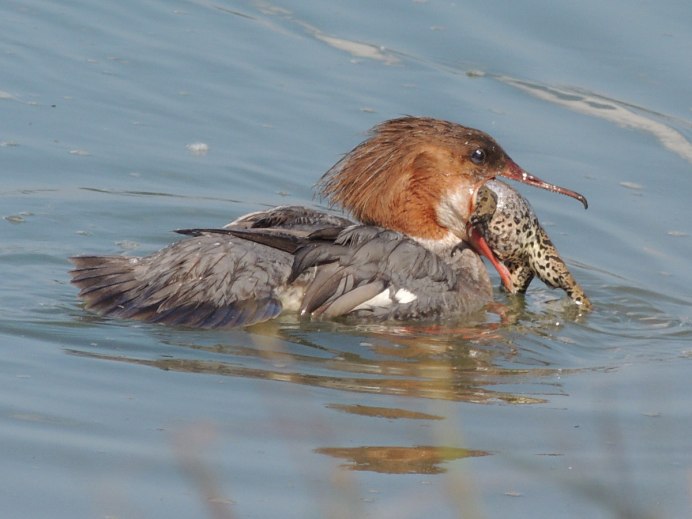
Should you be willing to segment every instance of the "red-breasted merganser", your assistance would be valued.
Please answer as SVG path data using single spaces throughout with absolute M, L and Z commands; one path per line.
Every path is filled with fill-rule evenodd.
M 433 118 L 405 117 L 384 122 L 372 129 L 370 137 L 345 156 L 324 175 L 319 184 L 320 194 L 355 217 L 361 224 L 321 211 L 300 207 L 281 207 L 242 216 L 222 229 L 192 229 L 179 232 L 190 236 L 146 257 L 104 256 L 81 256 L 70 258 L 76 267 L 70 274 L 87 308 L 102 315 L 201 328 L 245 326 L 275 318 L 283 311 L 296 310 L 303 316 L 331 318 L 346 315 L 362 318 L 395 319 L 431 318 L 465 314 L 479 310 L 492 299 L 492 289 L 489 275 L 476 251 L 491 257 L 507 288 L 525 289 L 531 279 L 519 273 L 519 265 L 540 276 L 547 269 L 524 259 L 511 262 L 512 251 L 526 248 L 527 240 L 513 240 L 493 224 L 511 215 L 498 200 L 519 200 L 530 208 L 524 198 L 505 184 L 483 188 L 498 175 L 571 196 L 587 204 L 583 195 L 548 183 L 522 170 L 487 133 Z

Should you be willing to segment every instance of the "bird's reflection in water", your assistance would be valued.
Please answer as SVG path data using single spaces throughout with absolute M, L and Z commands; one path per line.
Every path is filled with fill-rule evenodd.
M 442 463 L 470 457 L 487 456 L 489 452 L 451 447 L 423 446 L 404 447 L 386 446 L 364 446 L 351 448 L 318 448 L 315 452 L 346 461 L 341 466 L 349 470 L 366 471 L 395 474 L 438 474 L 446 471 Z
M 496 322 L 489 322 L 487 315 L 480 316 L 477 322 L 466 322 L 462 325 L 438 324 L 405 325 L 393 323 L 364 325 L 330 322 L 307 323 L 288 318 L 242 330 L 204 332 L 155 327 L 149 328 L 157 337 L 159 345 L 155 353 L 141 348 L 124 354 L 113 349 L 93 348 L 67 351 L 72 354 L 104 360 L 123 362 L 182 372 L 268 380 L 338 390 L 356 395 L 365 393 L 473 403 L 530 404 L 545 402 L 548 395 L 561 394 L 557 367 L 525 358 L 512 343 L 511 333 L 531 333 L 512 323 L 511 307 L 506 307 Z M 343 466 L 348 469 L 395 473 L 419 473 L 432 474 L 444 472 L 444 462 L 489 453 L 455 446 L 461 439 L 439 438 L 441 445 L 341 447 L 321 445 L 314 452 L 344 460 Z M 398 400 L 390 407 L 377 407 L 358 404 L 325 404 L 332 411 L 391 420 L 401 419 L 434 422 L 446 417 L 402 408 L 407 400 Z M 547 333 L 540 327 L 532 334 L 540 340 Z M 521 392 L 503 390 L 499 388 L 521 388 Z
M 382 407 L 359 405 L 327 404 L 327 408 L 345 412 L 351 414 L 381 418 L 392 419 L 407 419 L 430 420 L 441 420 L 445 418 L 442 416 L 425 413 L 398 408 Z
M 152 358 L 144 352 L 139 356 L 117 355 L 102 351 L 68 350 L 71 354 L 149 366 L 174 371 L 271 380 L 353 392 L 482 403 L 531 404 L 545 402 L 544 396 L 560 392 L 554 379 L 555 369 L 548 367 L 513 368 L 505 366 L 516 353 L 511 341 L 498 332 L 506 325 L 498 323 L 465 324 L 465 326 L 380 324 L 353 326 L 341 323 L 302 323 L 288 320 L 266 323 L 252 328 L 252 333 L 240 330 L 225 332 L 188 332 L 174 329 L 154 328 L 161 342 L 173 347 L 185 349 L 185 353 L 180 355 L 172 348 L 166 356 Z M 492 389 L 500 385 L 524 384 L 528 374 L 532 382 L 524 394 Z M 196 352 L 191 359 L 190 350 Z

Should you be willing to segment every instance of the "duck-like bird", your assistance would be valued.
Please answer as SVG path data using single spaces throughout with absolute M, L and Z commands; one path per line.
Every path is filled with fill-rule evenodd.
M 324 175 L 318 185 L 320 195 L 351 214 L 359 223 L 322 211 L 296 206 L 280 207 L 243 216 L 221 229 L 193 229 L 178 231 L 189 236 L 147 257 L 103 256 L 79 256 L 71 258 L 76 268 L 70 272 L 87 309 L 102 315 L 176 325 L 205 328 L 245 326 L 275 318 L 283 311 L 297 310 L 303 316 L 329 318 L 346 315 L 360 318 L 397 319 L 429 318 L 465 314 L 481 309 L 492 297 L 491 281 L 478 253 L 491 257 L 506 287 L 515 291 L 525 290 L 534 274 L 545 281 L 553 270 L 534 260 L 539 252 L 516 256 L 518 250 L 546 250 L 550 242 L 510 239 L 499 222 L 516 216 L 510 202 L 524 204 L 533 216 L 527 201 L 508 185 L 493 181 L 497 175 L 565 194 L 588 204 L 582 195 L 546 182 L 522 170 L 487 133 L 433 118 L 405 117 L 384 122 L 372 129 L 369 138 L 348 153 Z M 576 293 L 557 282 L 579 304 Z M 557 275 L 572 278 L 567 269 Z M 536 217 L 528 225 L 539 228 Z

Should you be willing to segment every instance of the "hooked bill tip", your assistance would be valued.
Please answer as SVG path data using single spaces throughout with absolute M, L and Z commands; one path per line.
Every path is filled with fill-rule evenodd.
M 508 178 L 536 187 L 555 192 L 574 198 L 582 203 L 585 209 L 588 209 L 588 202 L 586 198 L 579 193 L 566 188 L 549 183 L 529 173 L 524 170 L 509 158 L 507 165 L 500 174 Z

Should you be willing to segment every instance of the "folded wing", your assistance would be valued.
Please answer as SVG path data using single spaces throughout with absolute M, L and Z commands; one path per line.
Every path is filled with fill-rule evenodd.
M 402 234 L 370 226 L 353 226 L 342 232 L 333 243 L 311 243 L 298 250 L 293 267 L 292 280 L 316 266 L 315 277 L 307 287 L 301 308 L 301 315 L 332 317 L 351 314 L 362 317 L 406 319 L 432 317 L 447 313 L 464 314 L 481 308 L 491 297 L 486 272 L 477 256 L 470 250 L 457 253 L 457 257 L 442 258 Z
M 235 236 L 229 231 L 236 229 L 251 231 L 261 229 L 269 236 L 291 237 L 295 240 L 312 232 L 336 235 L 335 227 L 351 225 L 346 219 L 309 209 L 294 207 L 280 207 L 247 215 L 223 229 L 195 229 L 180 231 L 188 237 L 147 257 L 102 256 L 81 256 L 70 258 L 76 268 L 71 273 L 73 283 L 80 288 L 80 295 L 87 308 L 101 315 L 137 319 L 151 322 L 203 328 L 216 328 L 248 325 L 268 320 L 280 314 L 284 305 L 283 295 L 292 270 L 293 256 L 289 252 Z

